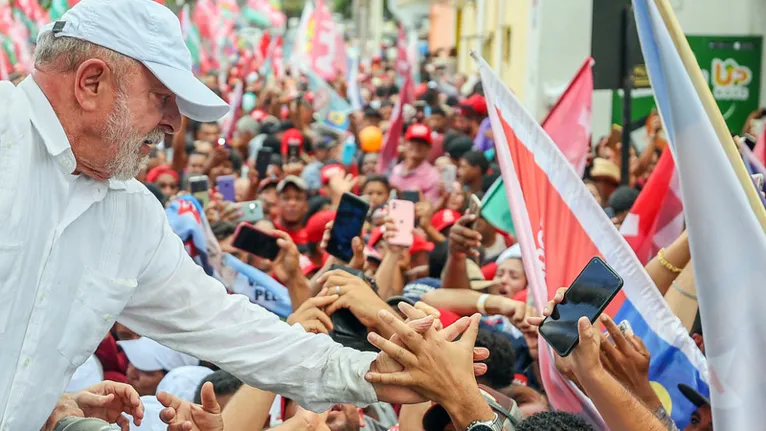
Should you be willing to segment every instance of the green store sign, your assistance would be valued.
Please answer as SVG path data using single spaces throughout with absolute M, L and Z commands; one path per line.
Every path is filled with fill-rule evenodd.
M 715 99 L 732 133 L 740 133 L 749 114 L 759 108 L 763 37 L 686 36 Z M 634 90 L 632 101 L 632 118 L 634 127 L 643 121 L 655 107 L 653 96 L 647 90 Z M 613 91 L 612 123 L 622 124 L 622 91 Z

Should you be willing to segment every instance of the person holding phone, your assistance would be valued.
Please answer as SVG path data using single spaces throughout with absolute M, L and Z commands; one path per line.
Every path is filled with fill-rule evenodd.
M 303 223 L 306 214 L 308 210 L 308 202 L 307 187 L 304 181 L 299 177 L 292 175 L 288 175 L 279 182 L 276 187 L 277 197 L 276 211 L 278 215 L 274 223 L 277 229 L 286 232 L 298 246 L 305 246 L 307 241 L 305 229 Z
M 439 191 L 440 175 L 436 168 L 427 161 L 432 141 L 430 128 L 422 124 L 414 124 L 407 129 L 405 134 L 404 153 L 404 160 L 394 167 L 390 177 L 390 185 L 401 190 L 421 190 L 426 199 L 436 201 L 439 197 Z

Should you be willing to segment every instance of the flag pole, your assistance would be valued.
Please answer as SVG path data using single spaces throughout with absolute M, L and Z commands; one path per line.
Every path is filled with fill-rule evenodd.
M 695 89 L 719 139 L 740 183 L 742 184 L 750 205 L 763 229 L 766 231 L 766 211 L 748 174 L 741 156 L 707 83 L 702 72 L 668 0 L 654 0 L 667 29 Z

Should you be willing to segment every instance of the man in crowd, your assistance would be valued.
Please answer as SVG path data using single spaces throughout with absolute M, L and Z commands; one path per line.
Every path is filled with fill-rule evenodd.
M 305 246 L 307 241 L 306 236 L 306 232 L 303 225 L 305 216 L 308 209 L 307 189 L 306 184 L 300 177 L 289 175 L 282 180 L 276 187 L 277 197 L 277 212 L 278 216 L 274 223 L 277 229 L 287 232 L 294 243 L 299 246 Z
M 199 360 L 188 355 L 174 351 L 146 337 L 142 337 L 135 340 L 118 341 L 117 343 L 124 351 L 129 362 L 127 370 L 128 383 L 142 396 L 156 394 L 158 385 L 168 372 L 179 367 L 199 364 Z
M 431 129 L 424 125 L 415 123 L 407 129 L 404 139 L 404 160 L 395 166 L 390 177 L 390 184 L 402 190 L 421 190 L 427 199 L 434 201 L 439 197 L 439 183 L 440 177 L 438 172 L 427 160 L 431 143 Z

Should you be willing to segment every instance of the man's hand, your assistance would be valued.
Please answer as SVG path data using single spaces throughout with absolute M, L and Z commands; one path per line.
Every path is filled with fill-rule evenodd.
M 364 243 L 360 237 L 353 237 L 351 245 L 352 245 L 353 255 L 351 259 L 347 264 L 348 267 L 360 270 L 362 270 L 366 260 L 364 254 Z M 319 248 L 322 252 L 325 250 L 329 242 L 330 236 L 334 221 L 331 221 L 326 224 L 322 239 Z M 333 257 L 340 262 L 341 262 L 337 257 Z M 342 263 L 346 264 L 346 262 L 342 262 Z
M 167 431 L 224 431 L 224 426 L 220 406 L 216 399 L 212 382 L 207 382 L 202 386 L 201 395 L 202 406 L 188 402 L 166 392 L 161 392 L 157 394 L 157 398 L 165 408 L 160 413 L 160 418 L 164 423 L 168 425 Z
M 59 421 L 67 417 L 85 417 L 85 415 L 73 398 L 68 394 L 63 394 L 59 399 L 53 411 L 46 422 L 41 431 L 52 431 Z
M 325 273 L 318 279 L 318 283 L 322 285 L 327 294 L 338 295 L 338 299 L 328 306 L 326 310 L 327 314 L 331 315 L 338 310 L 344 308 L 348 309 L 368 328 L 378 328 L 377 312 L 383 309 L 389 309 L 388 305 L 380 298 L 364 280 L 340 269 L 336 269 Z
M 297 276 L 303 276 L 300 270 L 300 266 L 299 262 L 300 254 L 297 247 L 288 234 L 282 231 L 274 230 L 273 233 L 277 240 L 277 244 L 281 250 L 273 262 L 275 275 L 283 282 Z
M 322 310 L 327 306 L 338 300 L 338 295 L 326 296 L 327 289 L 323 289 L 317 296 L 309 299 L 302 303 L 298 309 L 288 317 L 287 323 L 291 325 L 298 323 L 308 332 L 329 334 L 333 329 L 333 325 L 329 315 Z
M 485 305 L 486 309 L 489 314 L 506 316 L 514 326 L 520 329 L 526 326 L 526 322 L 525 318 L 527 310 L 527 305 L 523 302 L 514 300 L 500 295 L 491 295 L 487 300 Z
M 651 355 L 641 339 L 634 335 L 626 336 L 608 315 L 602 314 L 601 320 L 614 342 L 614 346 L 609 341 L 601 341 L 601 358 L 604 368 L 608 371 L 630 391 L 637 396 L 653 411 L 662 404 L 649 383 L 649 367 Z
M 358 180 L 350 174 L 345 175 L 345 176 L 339 173 L 330 178 L 327 187 L 328 185 L 329 196 L 333 204 L 337 204 L 344 193 L 352 191 Z
M 424 229 L 431 225 L 431 219 L 433 215 L 434 211 L 433 205 L 430 201 L 424 200 L 421 196 L 421 200 L 415 204 L 415 215 L 418 221 L 419 226 Z
M 480 233 L 473 230 L 468 226 L 476 220 L 476 216 L 472 214 L 462 216 L 450 229 L 449 240 L 449 250 L 451 254 L 461 256 L 479 256 L 478 248 L 480 247 L 482 238 Z
M 127 418 L 121 414 L 124 412 L 131 415 L 136 426 L 140 425 L 144 415 L 144 410 L 138 393 L 131 385 L 110 381 L 104 381 L 72 395 L 72 398 L 83 412 L 86 417 L 98 418 L 108 422 L 118 424 L 123 431 L 128 431 L 130 426 Z

